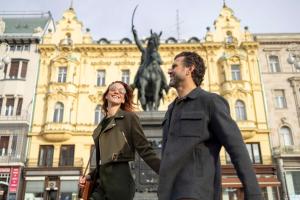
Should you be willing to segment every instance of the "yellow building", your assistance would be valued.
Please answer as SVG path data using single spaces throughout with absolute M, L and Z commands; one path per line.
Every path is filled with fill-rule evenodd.
M 89 159 L 93 143 L 91 135 L 94 128 L 101 118 L 101 96 L 109 83 L 116 80 L 123 80 L 131 84 L 138 68 L 141 55 L 135 44 L 131 43 L 130 39 L 123 39 L 117 44 L 104 39 L 94 42 L 88 31 L 83 31 L 83 25 L 77 18 L 74 9 L 70 8 L 64 12 L 62 19 L 58 21 L 56 29 L 44 36 L 43 44 L 39 45 L 40 59 L 40 66 L 32 127 L 29 136 L 30 140 L 28 160 L 24 173 L 25 181 L 24 197 L 43 197 L 54 196 L 58 199 L 69 195 L 76 199 L 78 179 Z M 232 10 L 224 5 L 219 16 L 214 23 L 214 31 L 207 30 L 204 41 L 200 41 L 196 38 L 192 38 L 187 42 L 179 43 L 174 39 L 168 39 L 160 45 L 159 51 L 164 63 L 161 67 L 165 73 L 173 61 L 174 56 L 181 51 L 194 51 L 200 54 L 206 62 L 207 72 L 202 87 L 225 97 L 230 104 L 232 117 L 236 120 L 241 130 L 265 195 L 272 196 L 276 199 L 278 182 L 275 176 L 275 169 L 272 163 L 269 139 L 269 132 L 266 120 L 265 107 L 258 63 L 258 44 L 247 29 L 241 30 L 240 22 L 233 14 Z M 221 157 L 223 172 L 223 199 L 239 198 L 243 193 L 240 183 L 226 153 L 222 150 Z M 168 105 L 176 96 L 176 92 L 173 88 L 164 98 L 159 109 L 161 112 L 166 111 Z

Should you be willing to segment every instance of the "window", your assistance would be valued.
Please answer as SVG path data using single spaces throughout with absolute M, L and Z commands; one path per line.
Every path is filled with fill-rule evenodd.
M 275 100 L 275 107 L 278 108 L 286 108 L 287 106 L 285 96 L 284 90 L 274 90 Z
M 231 68 L 232 80 L 241 80 L 240 65 L 234 64 L 236 65 L 231 65 Z
M 289 199 L 291 200 L 295 200 L 300 198 L 300 171 L 287 171 L 286 174 L 286 182 L 288 191 Z
M 48 167 L 52 167 L 53 159 L 54 147 L 51 145 L 41 145 L 40 147 L 39 158 L 38 165 L 41 166 Z
M 24 51 L 30 51 L 30 45 L 25 45 L 24 47 Z
M 12 59 L 9 71 L 9 79 L 18 79 L 20 78 L 25 79 L 26 77 L 28 64 L 28 60 L 18 59 Z M 4 74 L 6 78 L 8 67 L 6 64 L 4 71 Z
M 22 51 L 23 48 L 22 45 L 17 45 L 16 50 L 18 51 Z
M 95 114 L 94 123 L 95 125 L 99 124 L 103 116 L 102 117 L 101 106 L 99 105 L 98 104 L 95 110 Z
M 44 199 L 44 185 L 45 185 L 44 181 L 40 181 L 30 180 L 31 181 L 26 181 L 26 188 L 24 198 L 25 200 L 36 199 Z
M 262 164 L 260 149 L 260 147 L 259 143 L 247 143 L 246 146 L 251 160 L 253 164 Z
M 1 96 L 0 99 L 0 116 L 1 114 L 3 101 L 3 98 Z
M 21 76 L 21 78 L 24 78 L 22 79 L 26 78 L 27 71 L 28 61 L 24 61 L 26 60 L 22 61 Z
M 280 128 L 280 134 L 283 140 L 285 146 L 288 146 L 293 145 L 293 140 L 291 131 L 289 127 L 285 126 L 284 126 Z
M 11 64 L 9 75 L 10 79 L 17 79 L 19 70 L 19 60 L 13 60 L 12 59 Z
M 8 156 L 6 155 L 16 156 L 17 154 L 17 139 L 18 139 L 17 135 L 14 135 L 10 136 L 0 136 L 0 156 Z
M 229 44 L 233 43 L 233 39 L 232 32 L 228 31 L 227 30 L 226 36 L 226 40 L 225 40 L 227 44 Z
M 21 115 L 22 104 L 23 102 L 23 98 L 19 98 L 18 101 L 16 113 L 16 115 Z
M 237 100 L 235 106 L 236 116 L 236 120 L 240 121 L 247 120 L 246 111 L 245 105 L 243 101 L 239 100 Z
M 269 55 L 269 59 L 270 71 L 274 73 L 279 72 L 280 72 L 280 69 L 279 60 L 278 56 L 271 55 L 270 57 Z
M 122 77 L 121 78 L 122 82 L 126 83 L 127 84 L 131 83 L 130 82 L 130 77 L 129 70 L 122 70 Z
M 66 81 L 67 71 L 67 67 L 59 67 L 58 80 L 58 82 L 63 83 L 67 82 Z
M 10 51 L 15 51 L 16 46 L 14 45 L 10 45 Z
M 64 105 L 60 102 L 59 102 L 55 104 L 55 108 L 54 113 L 53 122 L 57 123 L 61 123 L 63 121 Z
M 60 185 L 60 195 L 61 195 L 59 199 L 64 200 L 80 199 L 78 197 L 77 199 L 78 189 L 78 181 L 74 180 L 61 180 Z
M 97 86 L 105 86 L 105 70 L 97 70 Z
M 0 156 L 7 156 L 8 152 L 9 142 L 9 138 L 11 137 L 7 136 L 0 136 Z
M 6 105 L 5 116 L 11 116 L 13 115 L 14 107 L 14 101 L 15 101 L 14 97 L 7 97 L 6 101 Z
M 61 148 L 60 155 L 59 166 L 73 166 L 74 164 L 74 150 L 75 146 L 73 145 L 62 145 Z

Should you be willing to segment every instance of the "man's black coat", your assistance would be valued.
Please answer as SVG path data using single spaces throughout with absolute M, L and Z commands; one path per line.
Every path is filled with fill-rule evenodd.
M 175 102 L 170 105 L 163 121 L 163 137 L 162 158 L 159 175 L 160 175 L 158 196 L 159 194 L 159 200 L 176 200 L 182 198 L 193 198 L 199 200 L 217 200 L 221 199 L 222 190 L 221 187 L 221 177 L 219 153 L 223 145 L 229 154 L 239 177 L 244 187 L 245 195 L 245 199 L 250 200 L 261 200 L 261 194 L 253 167 L 238 127 L 231 117 L 228 103 L 225 99 L 218 95 L 204 91 L 200 88 L 196 88 L 188 94 L 184 100 L 181 108 L 175 117 L 173 126 L 170 126 L 170 121 Z

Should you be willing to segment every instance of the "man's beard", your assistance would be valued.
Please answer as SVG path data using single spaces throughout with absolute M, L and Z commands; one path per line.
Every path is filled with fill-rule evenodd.
M 182 81 L 181 77 L 177 76 L 179 75 L 175 75 L 171 78 L 170 79 L 169 86 L 172 87 L 177 88 L 181 85 L 180 84 Z

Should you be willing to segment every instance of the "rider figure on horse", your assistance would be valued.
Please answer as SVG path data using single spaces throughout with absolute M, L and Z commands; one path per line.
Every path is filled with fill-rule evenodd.
M 148 39 L 147 46 L 146 48 L 143 47 L 141 42 L 138 38 L 137 33 L 133 25 L 132 30 L 135 42 L 138 48 L 142 52 L 141 60 L 141 64 L 136 74 L 134 79 L 133 88 L 139 88 L 139 99 L 144 110 L 158 110 L 159 102 L 163 95 L 162 92 L 164 89 L 167 93 L 169 88 L 165 76 L 160 66 L 163 62 L 159 54 L 158 49 L 162 32 L 160 34 L 154 33 L 150 31 L 151 35 Z M 151 94 L 148 93 L 146 86 L 148 86 L 149 91 L 149 85 L 152 85 L 150 93 L 153 93 Z M 143 80 L 145 80 L 147 85 L 145 85 Z

